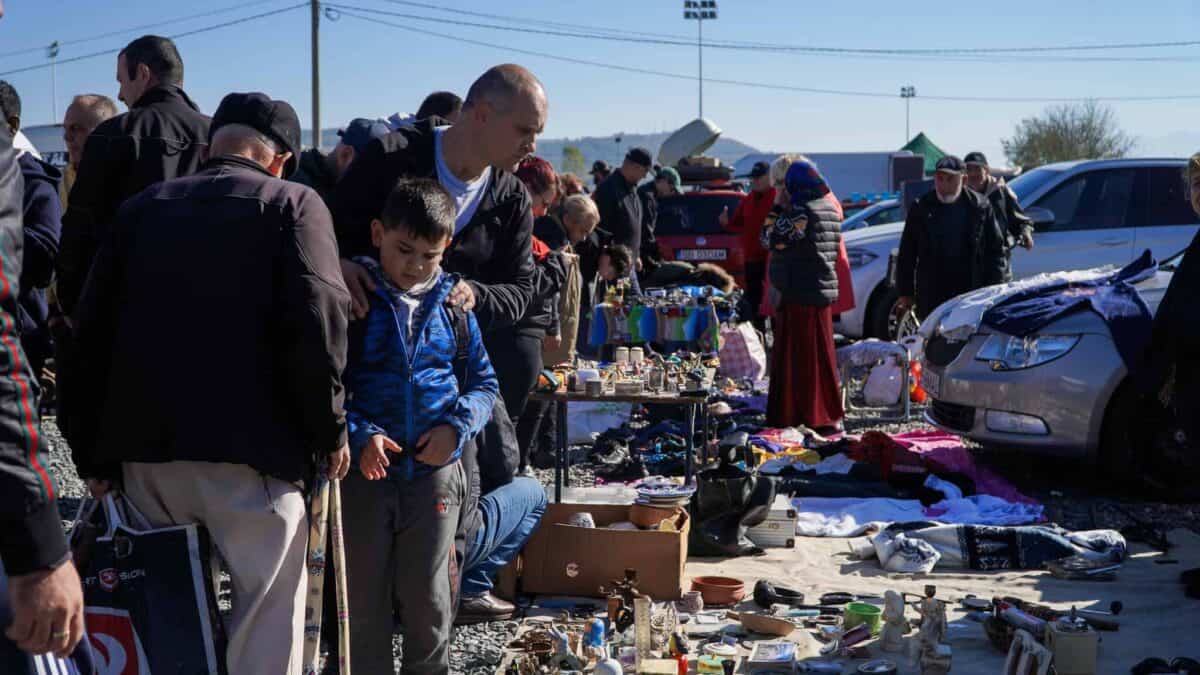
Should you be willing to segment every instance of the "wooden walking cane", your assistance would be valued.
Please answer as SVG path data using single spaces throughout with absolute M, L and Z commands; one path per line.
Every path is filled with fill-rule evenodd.
M 351 675 L 350 658 L 350 619 L 348 609 L 348 595 L 343 532 L 342 508 L 340 490 L 340 479 L 333 481 L 330 497 L 330 513 L 329 517 L 332 528 L 332 537 L 335 579 L 335 591 L 338 621 L 339 649 L 339 675 Z
M 310 527 L 306 566 L 308 585 L 305 614 L 303 663 L 305 675 L 318 675 L 323 612 L 325 575 L 328 562 L 326 558 L 327 538 L 331 537 L 338 623 L 339 647 L 338 674 L 350 675 L 349 621 L 341 511 L 340 480 L 330 481 L 323 471 L 318 471 L 309 505 Z

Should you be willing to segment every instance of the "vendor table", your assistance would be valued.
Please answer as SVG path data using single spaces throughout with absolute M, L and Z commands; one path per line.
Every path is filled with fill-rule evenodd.
M 685 484 L 692 481 L 695 450 L 694 439 L 697 417 L 705 417 L 707 413 L 706 405 L 708 394 L 690 394 L 676 393 L 625 395 L 612 394 L 590 395 L 580 392 L 559 391 L 551 393 L 535 392 L 529 396 L 531 400 L 559 403 L 582 402 L 597 402 L 672 405 L 684 407 L 686 416 L 686 434 Z M 556 409 L 557 421 L 557 446 L 555 456 L 555 503 L 561 502 L 563 477 L 569 468 L 568 452 L 568 425 L 567 405 L 557 405 Z

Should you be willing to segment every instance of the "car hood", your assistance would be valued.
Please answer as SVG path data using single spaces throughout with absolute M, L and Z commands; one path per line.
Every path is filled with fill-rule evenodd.
M 844 233 L 843 238 L 847 248 L 856 247 L 873 248 L 881 246 L 895 247 L 899 245 L 900 237 L 903 231 L 904 225 L 903 221 L 888 223 L 860 229 Z
M 956 297 L 941 305 L 929 315 L 919 331 L 925 341 L 936 335 L 940 335 L 952 341 L 964 341 L 979 332 L 983 315 L 987 310 L 1020 292 L 1047 287 L 1065 282 L 1093 281 L 1110 275 L 1117 269 L 1113 265 L 1094 269 L 1044 274 L 1013 282 L 983 288 Z M 1173 271 L 1161 268 L 1134 284 L 1153 316 L 1173 275 Z M 1096 332 L 1105 332 L 1102 319 L 1089 313 L 1084 316 L 1097 323 Z

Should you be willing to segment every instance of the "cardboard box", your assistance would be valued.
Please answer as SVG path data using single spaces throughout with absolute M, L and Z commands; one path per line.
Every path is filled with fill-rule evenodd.
M 601 597 L 599 587 L 611 585 L 613 580 L 623 578 L 626 569 L 637 569 L 640 589 L 656 601 L 677 599 L 682 595 L 684 567 L 687 559 L 690 522 L 686 511 L 682 511 L 676 523 L 677 532 L 644 530 L 630 531 L 605 529 L 612 523 L 628 521 L 628 505 L 572 504 L 549 504 L 540 525 L 524 547 L 519 568 L 522 589 L 525 593 Z M 590 512 L 597 525 L 595 529 L 565 524 L 576 512 Z

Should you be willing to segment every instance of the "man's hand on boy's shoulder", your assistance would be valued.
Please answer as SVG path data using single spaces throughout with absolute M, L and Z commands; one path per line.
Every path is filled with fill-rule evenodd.
M 466 311 L 471 311 L 475 308 L 476 299 L 474 291 L 470 285 L 464 281 L 459 281 L 452 289 L 446 300 L 450 305 L 459 306 Z
M 433 466 L 444 466 L 450 461 L 458 447 L 458 433 L 452 426 L 443 424 L 434 427 L 425 432 L 417 441 L 417 452 L 416 459 L 425 464 Z
M 362 452 L 359 463 L 359 467 L 362 474 L 367 480 L 378 480 L 385 477 L 390 461 L 387 456 L 387 452 L 402 453 L 402 448 L 388 437 L 381 434 L 371 436 Z

